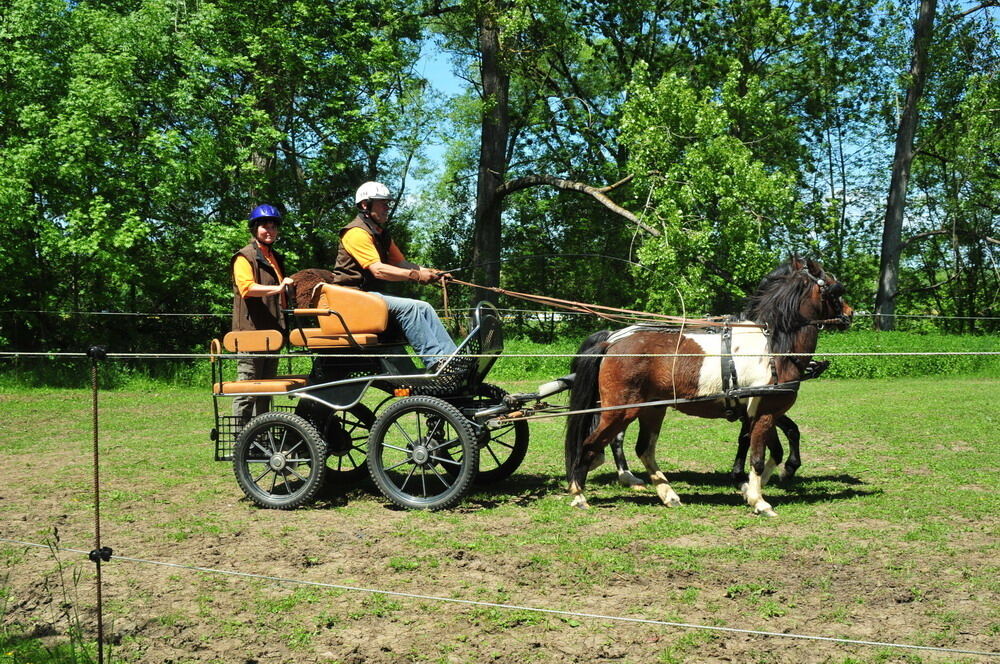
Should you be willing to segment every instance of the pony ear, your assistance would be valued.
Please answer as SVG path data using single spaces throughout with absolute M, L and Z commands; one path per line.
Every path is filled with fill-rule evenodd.
M 805 265 L 800 257 L 795 255 L 790 255 L 788 261 L 791 271 L 797 271 L 803 269 Z
M 806 266 L 810 274 L 820 279 L 824 274 L 822 266 L 817 262 L 809 258 L 806 262 Z

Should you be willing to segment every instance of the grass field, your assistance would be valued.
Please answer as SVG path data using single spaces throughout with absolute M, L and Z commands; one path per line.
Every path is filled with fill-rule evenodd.
M 394 509 L 367 483 L 330 487 L 314 505 L 290 512 L 260 510 L 243 498 L 228 464 L 212 462 L 212 409 L 207 390 L 175 389 L 100 394 L 102 542 L 121 556 L 308 581 L 606 615 L 979 651 L 1000 651 L 1000 578 L 996 476 L 1000 466 L 995 378 L 949 378 L 847 381 L 823 379 L 804 384 L 792 416 L 801 426 L 804 465 L 793 482 L 768 486 L 764 493 L 780 515 L 775 519 L 754 518 L 727 481 L 737 425 L 669 414 L 660 440 L 660 461 L 685 504 L 671 510 L 660 505 L 652 492 L 639 493 L 616 485 L 607 465 L 590 475 L 587 513 L 570 509 L 564 487 L 561 419 L 532 423 L 529 455 L 516 475 L 489 491 L 475 491 L 456 510 L 428 513 Z M 997 658 L 712 632 L 411 599 L 114 560 L 104 565 L 106 613 L 117 662 L 717 662 L 972 662 Z M 93 546 L 90 392 L 37 389 L 1 393 L 3 454 L 0 458 L 0 537 L 88 550 Z M 77 554 L 0 543 L 3 568 L 1 663 L 43 661 L 38 648 L 65 648 L 75 624 L 93 634 L 93 565 Z M 504 382 L 508 391 L 529 391 L 534 383 Z

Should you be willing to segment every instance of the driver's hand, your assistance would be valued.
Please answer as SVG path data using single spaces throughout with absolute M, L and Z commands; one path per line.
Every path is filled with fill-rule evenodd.
M 425 267 L 421 267 L 418 271 L 418 283 L 423 284 L 427 284 L 438 279 L 438 275 L 435 271 Z

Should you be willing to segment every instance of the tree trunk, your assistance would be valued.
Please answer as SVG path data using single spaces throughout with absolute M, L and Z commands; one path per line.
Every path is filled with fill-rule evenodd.
M 910 84 L 898 128 L 882 239 L 879 282 L 875 308 L 875 329 L 890 330 L 895 328 L 895 311 L 900 259 L 903 245 L 901 238 L 908 178 L 913 157 L 913 146 L 918 117 L 918 104 L 922 94 L 927 74 L 928 49 L 931 38 L 936 9 L 936 0 L 921 0 L 914 36 L 914 53 L 910 70 Z
M 479 18 L 479 40 L 484 106 L 481 134 L 481 148 L 479 164 L 473 254 L 474 275 L 478 283 L 487 286 L 499 286 L 501 241 L 501 205 L 498 189 L 504 180 L 506 169 L 506 149 L 509 136 L 509 77 L 500 59 L 500 34 L 497 19 L 499 8 L 495 2 L 488 2 Z

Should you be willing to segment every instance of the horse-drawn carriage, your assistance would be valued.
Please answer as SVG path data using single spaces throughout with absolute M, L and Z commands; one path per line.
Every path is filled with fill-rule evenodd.
M 226 380 L 233 354 L 275 352 L 283 350 L 286 339 L 279 331 L 232 332 L 211 343 L 215 428 L 211 431 L 217 461 L 232 461 L 238 483 L 248 497 L 265 508 L 290 509 L 312 501 L 326 480 L 337 482 L 368 473 L 384 496 L 401 507 L 419 509 L 443 509 L 458 503 L 472 485 L 500 481 L 513 473 L 523 460 L 528 444 L 528 427 L 524 421 L 499 422 L 495 418 L 538 394 L 510 395 L 484 380 L 504 346 L 500 316 L 493 306 L 483 301 L 474 309 L 468 334 L 445 368 L 432 374 L 416 368 L 401 341 L 385 340 L 388 317 L 386 305 L 378 295 L 324 283 L 314 307 L 285 311 L 289 326 L 287 342 L 295 350 L 313 355 L 311 373 L 279 375 L 269 380 Z M 220 409 L 220 400 L 239 396 L 290 398 L 294 405 L 276 405 L 246 422 Z M 373 390 L 379 403 L 371 405 Z M 303 326 L 314 319 L 317 326 Z
M 251 500 L 266 508 L 293 508 L 313 500 L 326 477 L 339 478 L 364 473 L 363 462 L 379 490 L 396 505 L 413 509 L 443 509 L 458 503 L 473 484 L 500 481 L 515 471 L 525 456 L 529 436 L 525 415 L 554 409 L 542 399 L 572 386 L 565 450 L 570 492 L 575 506 L 587 507 L 583 492 L 587 473 L 602 462 L 603 448 L 617 440 L 633 420 L 640 420 L 636 451 L 664 505 L 681 504 L 655 461 L 655 448 L 666 406 L 700 417 L 740 419 L 743 429 L 733 473 L 748 505 L 761 514 L 775 514 L 761 492 L 783 455 L 776 428 L 786 431 L 792 450 L 788 475 L 798 466 L 798 431 L 785 414 L 795 401 L 800 382 L 822 371 L 811 361 L 820 328 L 849 326 L 852 309 L 843 299 L 844 288 L 816 262 L 792 258 L 763 279 L 743 319 L 685 320 L 673 325 L 640 325 L 590 339 L 580 350 L 574 373 L 542 385 L 537 392 L 511 395 L 484 381 L 504 345 L 500 317 L 494 306 L 483 302 L 474 309 L 469 333 L 444 369 L 429 374 L 416 368 L 402 343 L 383 340 L 389 314 L 383 300 L 375 295 L 324 283 L 315 308 L 289 310 L 289 343 L 315 356 L 309 375 L 284 375 L 261 381 L 224 381 L 222 353 L 278 352 L 286 339 L 278 331 L 234 332 L 212 342 L 216 460 L 232 460 L 238 483 Z M 220 397 L 285 395 L 298 402 L 293 406 L 278 406 L 245 422 L 219 411 Z M 373 388 L 386 394 L 373 408 L 364 400 Z M 749 449 L 750 475 L 743 481 L 742 467 Z M 303 327 L 302 320 L 317 319 L 317 327 Z M 615 453 L 621 477 L 625 457 Z

